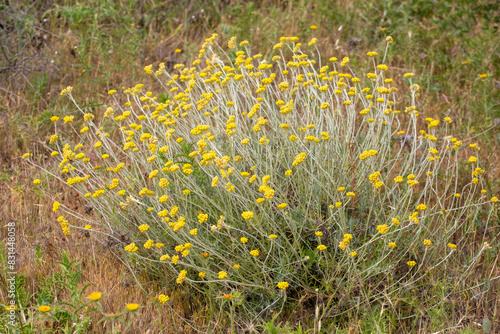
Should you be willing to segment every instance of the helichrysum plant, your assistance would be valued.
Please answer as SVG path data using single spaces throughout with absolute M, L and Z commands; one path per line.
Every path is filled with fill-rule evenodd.
M 480 209 L 491 214 L 498 198 L 486 197 L 484 173 L 479 160 L 478 146 L 452 134 L 453 122 L 449 116 L 442 119 L 424 118 L 418 108 L 419 85 L 413 82 L 414 73 L 392 73 L 384 61 L 392 40 L 388 36 L 385 53 L 369 52 L 373 64 L 368 72 L 361 73 L 351 66 L 350 59 L 324 58 L 316 47 L 316 38 L 302 45 L 296 37 L 282 37 L 268 58 L 251 53 L 248 41 L 237 43 L 233 37 L 226 46 L 219 46 L 214 35 L 205 41 L 198 58 L 189 65 L 178 64 L 169 72 L 161 62 L 158 67 L 146 66 L 144 71 L 164 87 L 160 95 L 146 90 L 143 84 L 110 92 L 110 104 L 95 115 L 80 108 L 69 87 L 60 92 L 73 102 L 83 117 L 53 116 L 55 131 L 49 144 L 59 169 L 47 172 L 81 195 L 93 214 L 72 210 L 68 203 L 50 202 L 64 234 L 83 228 L 97 238 L 117 238 L 117 232 L 129 235 L 130 241 L 117 243 L 125 256 L 147 267 L 152 274 L 171 282 L 167 290 L 189 285 L 214 300 L 228 300 L 235 294 L 245 296 L 240 313 L 258 314 L 295 296 L 320 293 L 326 297 L 320 317 L 336 306 L 339 313 L 362 303 L 370 303 L 413 288 L 424 274 L 447 275 L 442 271 L 451 262 L 459 265 L 458 282 L 463 279 L 480 254 L 470 258 L 456 258 L 473 231 L 464 228 L 466 223 L 477 218 Z M 368 295 L 360 295 L 356 288 L 365 281 L 380 287 Z M 359 298 L 340 309 L 337 302 L 356 290 Z M 410 84 L 407 88 L 395 86 L 402 76 Z M 467 170 L 467 180 L 459 179 L 459 167 Z M 34 163 L 29 153 L 23 157 Z

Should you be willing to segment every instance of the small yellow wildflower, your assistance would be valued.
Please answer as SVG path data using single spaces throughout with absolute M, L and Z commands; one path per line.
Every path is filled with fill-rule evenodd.
M 416 208 L 416 210 L 420 210 L 422 211 L 426 210 L 427 206 L 424 204 L 419 204 Z
M 396 176 L 398 177 L 394 178 L 394 181 L 397 183 L 402 183 L 404 181 L 402 176 Z
M 383 235 L 384 234 L 388 232 L 389 228 L 386 224 L 382 224 L 384 225 L 378 225 L 377 227 L 377 231 L 379 231 L 379 233 Z
M 51 309 L 50 306 L 46 305 L 43 305 L 38 308 L 39 311 L 44 313 L 49 311 Z
M 187 271 L 185 270 L 181 270 L 181 272 L 179 274 L 177 280 L 176 278 L 176 283 L 178 284 L 182 284 L 186 278 L 187 274 Z
M 244 219 L 247 220 L 253 218 L 253 212 L 247 211 L 246 211 L 241 214 Z
M 53 205 L 53 209 L 51 209 L 55 212 L 57 212 L 59 208 L 61 205 L 59 202 L 54 202 Z
M 171 299 L 167 296 L 163 294 L 160 294 L 158 297 L 159 303 L 160 301 L 163 305 L 164 304 Z
M 128 252 L 135 252 L 139 249 L 138 248 L 135 244 L 136 243 L 132 243 L 124 247 L 124 250 Z
M 91 293 L 88 297 L 91 301 L 95 301 L 94 302 L 99 300 L 100 298 L 101 300 L 102 294 L 99 292 L 95 292 Z
M 131 303 L 126 305 L 126 309 L 129 311 L 136 311 L 138 309 L 139 305 L 134 303 Z
M 289 287 L 289 283 L 285 282 L 279 282 L 277 285 L 278 288 L 284 291 L 285 290 Z
M 327 249 L 327 246 L 326 246 L 322 244 L 320 245 L 318 245 L 317 248 L 319 251 L 323 251 Z

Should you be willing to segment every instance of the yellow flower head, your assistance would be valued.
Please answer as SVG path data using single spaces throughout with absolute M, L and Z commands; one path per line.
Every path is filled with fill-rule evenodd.
M 46 305 L 43 305 L 38 308 L 39 311 L 44 313 L 49 311 L 51 309 L 50 306 Z
M 59 202 L 54 202 L 53 205 L 53 209 L 51 209 L 55 212 L 57 212 L 59 208 L 61 205 Z
M 241 214 L 244 219 L 247 220 L 253 218 L 253 212 L 247 211 L 246 211 Z
M 253 250 L 250 252 L 250 256 L 251 255 L 255 257 L 259 256 L 259 251 L 257 250 Z
M 134 303 L 131 303 L 126 305 L 126 309 L 129 311 L 136 311 L 138 309 L 139 305 Z
M 160 301 L 163 305 L 164 304 L 171 299 L 167 296 L 163 294 L 160 294 L 158 297 L 159 303 Z
M 289 283 L 285 282 L 279 282 L 277 285 L 278 288 L 284 291 L 285 290 L 289 287 Z
M 91 293 L 88 297 L 91 301 L 97 301 L 102 298 L 102 294 L 99 292 L 95 292 Z
M 383 235 L 384 234 L 388 232 L 389 228 L 386 224 L 382 224 L 384 225 L 378 225 L 377 227 L 377 231 L 379 231 L 379 233 Z

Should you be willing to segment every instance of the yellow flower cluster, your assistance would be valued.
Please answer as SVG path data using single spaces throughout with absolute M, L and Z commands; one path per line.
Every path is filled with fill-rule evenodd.
M 70 234 L 69 227 L 69 222 L 62 216 L 61 216 L 57 218 L 58 223 L 59 222 L 63 232 L 63 234 L 68 235 Z
M 351 234 L 344 234 L 343 240 L 339 243 L 339 247 L 343 250 L 347 249 L 346 248 L 349 244 L 353 237 Z
M 389 231 L 389 227 L 385 224 L 381 225 L 379 225 L 377 226 L 377 230 L 381 235 L 385 234 Z
M 319 251 L 323 251 L 327 249 L 327 246 L 326 246 L 322 244 L 320 245 L 318 245 L 317 248 Z
M 295 158 L 292 164 L 292 166 L 296 166 L 301 163 L 303 162 L 307 155 L 305 152 L 301 152 L 303 153 L 298 154 Z
M 369 175 L 369 179 L 374 188 L 377 189 L 381 187 L 384 184 L 383 181 L 379 180 L 380 172 L 378 171 L 374 173 Z
M 135 252 L 139 249 L 138 248 L 135 244 L 136 243 L 132 243 L 130 244 L 126 246 L 125 246 L 124 250 L 128 252 Z
M 378 151 L 376 150 L 370 150 L 368 151 L 364 151 L 360 154 L 359 158 L 362 160 L 363 160 L 369 157 L 374 156 L 378 154 Z
M 287 282 L 281 281 L 283 282 L 279 282 L 277 285 L 278 288 L 284 291 L 285 290 L 289 287 L 289 283 Z
M 182 284 L 186 278 L 187 274 L 187 271 L 185 270 L 181 270 L 176 280 L 177 285 L 178 284 Z
M 160 294 L 158 297 L 158 301 L 163 304 L 164 304 L 170 300 L 171 299 L 167 296 L 163 294 Z
M 247 211 L 246 211 L 241 214 L 243 218 L 247 220 L 253 218 L 253 212 Z

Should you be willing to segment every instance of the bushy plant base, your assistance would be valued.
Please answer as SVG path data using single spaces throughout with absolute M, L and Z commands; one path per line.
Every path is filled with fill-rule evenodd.
M 412 82 L 413 72 L 402 75 L 409 86 L 396 87 L 400 79 L 385 66 L 385 53 L 368 52 L 374 63 L 369 73 L 359 73 L 347 59 L 325 58 L 315 49 L 316 38 L 301 46 L 296 37 L 283 38 L 273 48 L 274 56 L 265 59 L 259 54 L 252 54 L 247 41 L 230 40 L 227 48 L 218 46 L 215 34 L 205 42 L 197 60 L 190 65 L 178 64 L 168 71 L 163 63 L 145 68 L 165 89 L 160 95 L 145 90 L 142 84 L 109 93 L 111 102 L 100 114 L 81 109 L 68 87 L 63 90 L 83 116 L 83 122 L 74 116 L 52 117 L 56 130 L 48 145 L 61 170 L 47 172 L 48 177 L 58 177 L 85 199 L 88 206 L 79 211 L 56 201 L 52 206 L 65 235 L 76 229 L 88 230 L 94 237 L 117 246 L 132 263 L 145 268 L 170 289 L 188 286 L 204 296 L 210 305 L 229 302 L 241 318 L 254 319 L 299 300 L 310 299 L 316 302 L 316 320 L 345 316 L 357 308 L 386 302 L 394 296 L 410 293 L 424 279 L 455 282 L 454 294 L 462 287 L 477 259 L 490 248 L 486 240 L 476 241 L 474 221 L 489 221 L 498 198 L 486 195 L 476 144 L 452 135 L 453 121 L 448 116 L 441 120 L 420 117 L 417 105 L 419 86 Z M 461 253 L 463 244 L 479 241 L 476 254 Z M 68 131 L 76 131 L 79 142 L 68 143 Z M 387 37 L 386 52 L 393 40 Z M 465 167 L 467 178 L 461 178 Z

